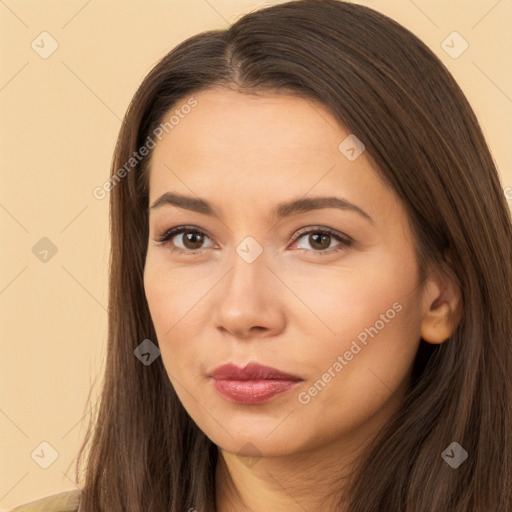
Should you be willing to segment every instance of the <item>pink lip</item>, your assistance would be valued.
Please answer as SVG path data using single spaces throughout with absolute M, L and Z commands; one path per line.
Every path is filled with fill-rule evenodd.
M 297 376 L 269 367 L 252 362 L 242 368 L 232 364 L 223 365 L 217 368 L 210 373 L 215 389 L 225 398 L 230 402 L 242 404 L 257 404 L 269 401 L 275 396 L 288 390 L 294 387 L 303 379 Z
M 249 380 L 268 379 L 294 381 L 304 380 L 299 377 L 267 366 L 261 365 L 255 362 L 251 362 L 242 368 L 231 363 L 219 366 L 208 375 L 218 380 L 224 380 L 228 379 L 233 380 Z

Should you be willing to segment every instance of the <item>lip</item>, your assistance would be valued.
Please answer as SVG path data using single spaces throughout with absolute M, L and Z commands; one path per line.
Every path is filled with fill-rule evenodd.
M 255 362 L 250 362 L 244 367 L 239 367 L 232 363 L 222 365 L 213 370 L 209 375 L 217 380 L 250 380 L 271 379 L 276 380 L 299 381 L 303 379 L 298 376 L 290 374 L 268 366 L 265 366 Z
M 243 367 L 239 367 L 231 363 L 220 366 L 211 372 L 209 375 L 212 379 L 213 386 L 217 392 L 227 400 L 233 403 L 252 405 L 268 402 L 276 396 L 297 386 L 303 379 L 297 376 L 276 369 L 271 367 L 261 365 L 258 363 L 252 362 Z

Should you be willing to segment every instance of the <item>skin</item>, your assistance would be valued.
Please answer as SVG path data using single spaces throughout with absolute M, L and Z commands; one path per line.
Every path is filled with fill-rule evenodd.
M 365 151 L 352 162 L 337 147 L 351 132 L 339 125 L 329 111 L 319 103 L 279 92 L 256 96 L 219 88 L 193 94 L 198 105 L 158 142 L 150 158 L 149 205 L 167 191 L 207 199 L 219 213 L 218 218 L 167 204 L 150 210 L 148 249 L 144 273 L 145 291 L 165 367 L 183 405 L 197 425 L 219 447 L 221 455 L 216 471 L 217 511 L 328 510 L 333 506 L 332 485 L 340 486 L 369 441 L 400 406 L 409 383 L 413 361 L 421 337 L 430 343 L 441 343 L 452 333 L 453 312 L 459 297 L 453 284 L 437 271 L 430 272 L 427 282 L 420 285 L 412 235 L 405 210 L 393 190 L 383 183 Z M 299 386 L 260 405 L 232 404 L 216 392 L 207 373 L 228 361 L 241 366 L 253 360 L 303 378 Z M 314 210 L 278 220 L 269 216 L 275 204 L 296 198 L 334 195 L 346 199 L 370 215 L 372 222 L 355 211 L 330 208 Z M 350 347 L 360 333 L 374 324 L 397 302 L 401 308 L 351 360 L 306 404 L 298 401 Z M 168 229 L 185 224 L 206 234 L 190 243 L 183 232 L 166 243 L 156 242 Z M 253 237 L 263 252 L 250 264 L 235 249 L 248 237 Z M 322 241 L 312 235 L 328 227 L 354 240 L 348 247 L 334 237 Z M 307 227 L 317 231 L 293 239 L 300 229 Z M 171 252 L 172 245 L 187 252 Z

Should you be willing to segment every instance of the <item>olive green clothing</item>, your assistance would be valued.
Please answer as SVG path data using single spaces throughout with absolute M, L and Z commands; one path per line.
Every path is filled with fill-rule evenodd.
M 81 490 L 77 489 L 75 490 L 61 492 L 19 505 L 4 512 L 77 512 L 78 510 L 80 494 Z

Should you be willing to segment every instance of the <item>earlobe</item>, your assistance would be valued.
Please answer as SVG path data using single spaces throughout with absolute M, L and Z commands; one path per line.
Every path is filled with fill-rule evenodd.
M 424 316 L 421 327 L 421 337 L 429 343 L 435 344 L 439 344 L 447 340 L 453 333 L 451 326 L 447 320 L 451 312 L 450 307 L 447 303 L 443 303 L 435 309 L 430 311 Z
M 460 309 L 461 303 L 461 296 L 460 291 L 457 285 L 445 275 L 439 275 L 437 282 L 434 282 L 435 277 L 429 282 L 425 288 L 425 297 L 426 305 L 421 325 L 421 337 L 427 342 L 433 344 L 438 344 L 442 343 L 452 336 L 461 319 Z

